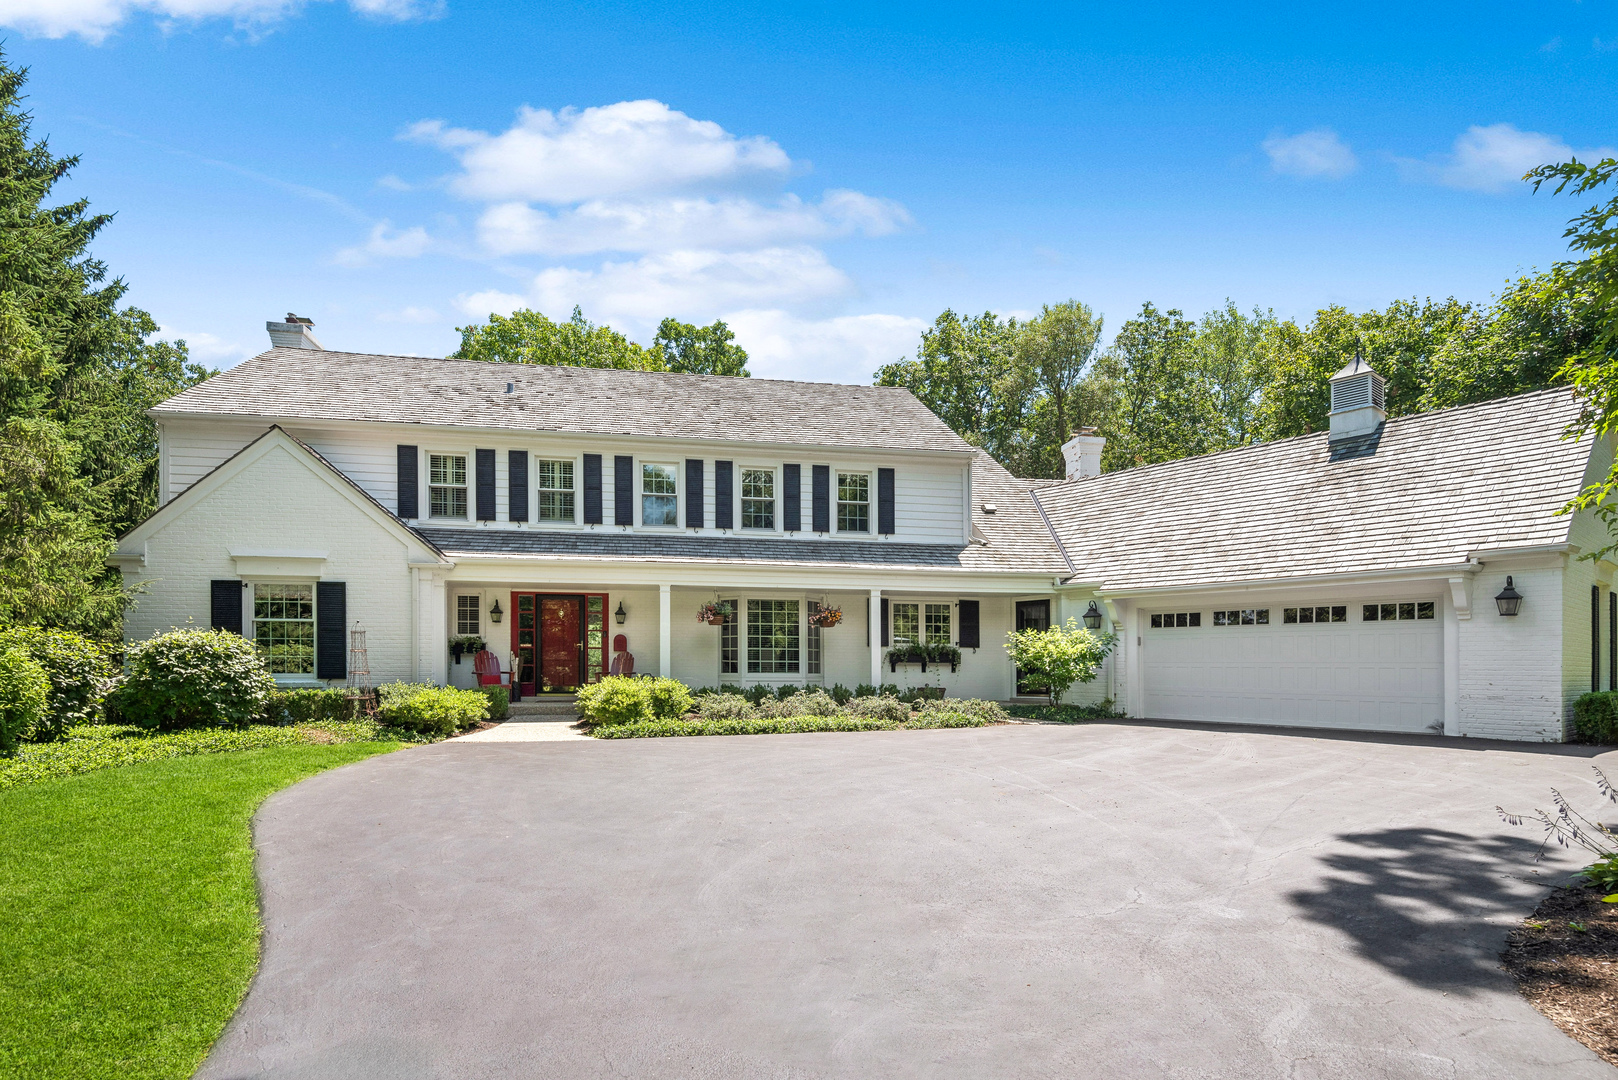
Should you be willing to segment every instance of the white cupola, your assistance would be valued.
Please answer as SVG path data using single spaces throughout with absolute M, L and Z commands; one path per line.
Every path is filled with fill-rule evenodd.
M 1384 405 L 1384 379 L 1366 362 L 1362 351 L 1357 351 L 1355 357 L 1330 379 L 1329 442 L 1372 434 L 1387 420 Z

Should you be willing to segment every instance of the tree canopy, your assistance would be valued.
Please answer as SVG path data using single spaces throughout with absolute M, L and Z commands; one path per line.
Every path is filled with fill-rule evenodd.
M 128 598 L 116 573 L 105 566 L 115 538 L 155 509 L 157 434 L 146 408 L 211 374 L 189 361 L 184 343 L 149 342 L 159 328 L 149 314 L 120 305 L 127 286 L 88 252 L 90 244 L 112 217 L 91 212 L 86 199 L 50 205 L 51 192 L 79 161 L 53 155 L 46 141 L 31 139 L 31 117 L 22 107 L 26 70 L 14 68 L 0 54 L 0 622 L 66 627 L 116 637 Z
M 650 347 L 641 346 L 610 326 L 592 324 L 576 305 L 568 321 L 559 323 L 532 309 L 521 309 L 508 316 L 491 314 L 486 323 L 457 328 L 463 341 L 452 357 L 480 361 L 676 372 L 746 377 L 748 353 L 734 343 L 734 334 L 722 320 L 702 328 L 665 317 Z

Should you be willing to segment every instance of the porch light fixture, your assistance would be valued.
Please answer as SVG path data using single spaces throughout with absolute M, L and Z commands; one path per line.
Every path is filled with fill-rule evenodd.
M 503 612 L 499 604 L 498 599 L 496 599 L 489 613 L 490 621 L 495 624 L 499 624 L 503 616 Z
M 1519 611 L 1523 596 L 1514 589 L 1512 577 L 1508 575 L 1505 587 L 1495 598 L 1500 616 L 1516 616 Z
M 627 613 L 621 600 L 614 613 L 615 622 L 619 625 L 623 625 L 627 617 Z
M 1103 614 L 1098 610 L 1096 603 L 1093 599 L 1082 617 L 1083 624 L 1090 630 L 1097 630 L 1102 626 Z

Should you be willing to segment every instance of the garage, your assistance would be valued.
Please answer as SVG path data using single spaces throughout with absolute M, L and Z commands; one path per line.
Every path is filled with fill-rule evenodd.
M 1410 598 L 1372 601 L 1297 599 L 1254 609 L 1143 610 L 1141 642 L 1146 714 L 1149 718 L 1398 732 L 1423 732 L 1442 727 L 1442 624 L 1435 601 Z

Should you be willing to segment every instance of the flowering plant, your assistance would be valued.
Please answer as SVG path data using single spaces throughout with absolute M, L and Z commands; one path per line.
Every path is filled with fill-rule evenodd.
M 842 621 L 843 613 L 839 607 L 820 607 L 808 615 L 808 621 L 810 625 L 822 628 L 829 628 L 837 625 Z
M 722 623 L 735 612 L 730 603 L 719 601 L 712 601 L 700 606 L 697 613 L 697 620 L 712 625 L 717 625 Z

